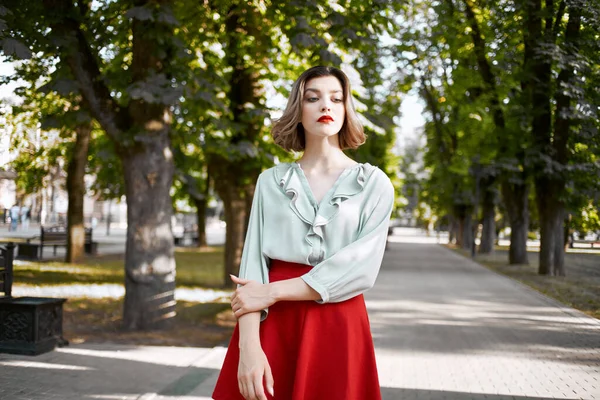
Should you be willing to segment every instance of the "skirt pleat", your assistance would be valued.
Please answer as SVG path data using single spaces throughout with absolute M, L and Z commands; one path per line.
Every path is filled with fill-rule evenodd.
M 270 307 L 267 319 L 261 323 L 260 331 L 261 344 L 273 373 L 275 398 L 266 393 L 269 400 L 381 400 L 373 343 L 364 298 L 360 295 L 340 303 L 319 304 L 313 301 L 289 301 L 279 302 Z M 239 331 L 236 325 L 213 395 L 214 400 L 243 400 L 238 388 L 237 377 L 239 357 Z M 311 266 L 275 260 L 271 260 L 269 276 L 271 282 L 299 277 L 310 270 Z

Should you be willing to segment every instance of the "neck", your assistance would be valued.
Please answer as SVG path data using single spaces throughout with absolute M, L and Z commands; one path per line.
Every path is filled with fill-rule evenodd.
M 312 169 L 336 169 L 342 164 L 344 164 L 348 158 L 339 147 L 339 142 L 338 135 L 327 137 L 315 137 L 311 135 L 306 135 L 306 142 L 305 149 L 300 161 L 302 165 Z

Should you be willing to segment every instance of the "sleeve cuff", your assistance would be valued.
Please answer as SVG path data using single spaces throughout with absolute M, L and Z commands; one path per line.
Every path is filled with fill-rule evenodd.
M 268 314 L 268 308 L 261 310 L 260 318 L 260 322 L 262 322 L 267 318 Z
M 314 290 L 320 294 L 321 298 L 322 299 L 316 301 L 321 304 L 326 303 L 329 301 L 329 294 L 326 288 L 322 285 L 313 279 L 314 278 L 307 273 L 301 277 L 307 285 L 308 285 Z

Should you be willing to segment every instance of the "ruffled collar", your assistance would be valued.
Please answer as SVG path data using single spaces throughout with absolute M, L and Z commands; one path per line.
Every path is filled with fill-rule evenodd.
M 319 204 L 316 203 L 309 185 L 300 164 L 293 162 L 276 165 L 274 174 L 277 184 L 290 200 L 290 206 L 296 215 L 307 224 L 315 226 L 325 225 L 334 218 L 339 210 L 339 204 L 362 191 L 371 174 L 377 168 L 368 163 L 360 163 L 343 171 L 333 186 L 323 198 Z
M 368 163 L 358 164 L 343 171 L 333 186 L 318 204 L 315 199 L 300 164 L 295 163 L 282 163 L 275 167 L 274 174 L 277 185 L 290 200 L 290 208 L 298 218 L 309 226 L 304 240 L 312 247 L 311 253 L 307 257 L 307 262 L 311 265 L 316 265 L 324 259 L 324 252 L 323 248 L 324 236 L 323 228 L 338 214 L 341 203 L 361 192 L 372 173 L 376 168 Z

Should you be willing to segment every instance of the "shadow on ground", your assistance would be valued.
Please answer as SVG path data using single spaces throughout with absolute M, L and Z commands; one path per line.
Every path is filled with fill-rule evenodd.
M 511 280 L 490 271 L 446 249 L 433 245 L 391 243 L 386 254 L 382 269 L 374 290 L 367 293 L 366 298 L 376 348 L 409 353 L 420 352 L 444 355 L 475 355 L 482 352 L 531 359 L 557 361 L 586 365 L 599 364 L 600 334 L 600 323 L 562 306 Z

